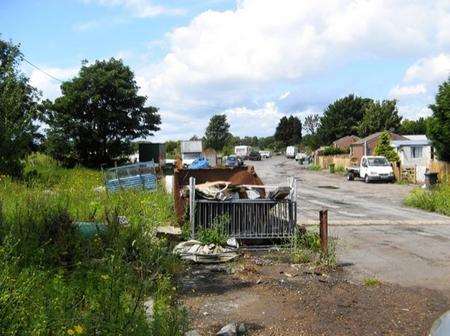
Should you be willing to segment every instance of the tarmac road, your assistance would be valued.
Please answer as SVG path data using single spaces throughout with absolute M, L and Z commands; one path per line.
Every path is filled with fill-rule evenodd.
M 330 234 L 338 239 L 338 260 L 352 264 L 348 269 L 355 279 L 360 280 L 367 277 L 374 277 L 381 280 L 407 286 L 417 286 L 442 290 L 446 296 L 450 297 L 450 217 L 403 206 L 403 198 L 415 187 L 406 185 L 378 183 L 367 184 L 361 181 L 348 181 L 341 175 L 306 170 L 294 161 L 281 156 L 257 162 L 246 162 L 252 165 L 265 184 L 285 184 L 289 176 L 297 177 L 298 224 L 314 225 L 318 223 L 318 211 L 327 208 L 330 227 Z

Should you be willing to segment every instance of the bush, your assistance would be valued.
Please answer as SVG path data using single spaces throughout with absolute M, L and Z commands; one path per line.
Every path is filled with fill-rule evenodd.
M 329 146 L 328 146 L 321 151 L 321 155 L 326 156 L 338 155 L 343 154 L 347 154 L 349 153 L 349 149 L 345 150 L 342 149 L 337 147 Z

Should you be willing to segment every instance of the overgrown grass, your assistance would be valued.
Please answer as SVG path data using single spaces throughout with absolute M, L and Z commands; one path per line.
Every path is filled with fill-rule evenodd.
M 319 171 L 321 170 L 321 166 L 320 165 L 312 164 L 310 165 L 309 165 L 307 169 L 313 171 Z
M 435 187 L 431 190 L 415 189 L 406 197 L 405 202 L 406 205 L 423 209 L 428 211 L 437 212 L 445 215 L 450 216 L 450 185 L 447 181 Z
M 0 181 L 0 328 L 5 335 L 63 335 L 74 334 L 97 335 L 183 335 L 186 323 L 186 314 L 175 305 L 176 294 L 172 279 L 180 268 L 180 261 L 171 252 L 165 241 L 157 239 L 154 234 L 154 227 L 175 221 L 171 198 L 161 190 L 153 192 L 138 190 L 123 191 L 108 195 L 102 187 L 102 173 L 82 168 L 66 169 L 61 167 L 54 161 L 45 156 L 37 154 L 30 157 L 25 168 L 25 181 L 15 181 L 3 176 Z M 104 223 L 108 229 L 92 238 L 83 237 L 74 225 L 75 221 L 92 221 Z M 142 301 L 150 295 L 155 299 L 155 314 L 151 322 L 146 319 Z M 119 224 L 118 216 L 124 216 L 129 220 L 127 225 Z

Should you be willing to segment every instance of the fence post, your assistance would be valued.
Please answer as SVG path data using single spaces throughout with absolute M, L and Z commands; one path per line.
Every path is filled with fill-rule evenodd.
M 194 177 L 190 177 L 189 182 L 189 204 L 190 218 L 191 234 L 191 238 L 194 239 L 195 237 L 195 179 Z
M 328 211 L 326 210 L 320 210 L 319 214 L 320 224 L 320 232 L 319 230 L 321 246 L 322 251 L 324 254 L 328 254 Z

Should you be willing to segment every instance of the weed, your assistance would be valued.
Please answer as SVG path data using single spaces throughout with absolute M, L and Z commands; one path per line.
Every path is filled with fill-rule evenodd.
M 310 230 L 300 231 L 292 238 L 291 252 L 291 258 L 293 263 L 309 263 L 313 262 L 317 264 L 317 266 L 324 266 L 330 268 L 334 268 L 336 264 L 335 243 L 333 239 L 329 239 L 328 253 L 326 254 L 322 253 L 321 249 L 320 236 L 316 231 Z
M 364 281 L 364 285 L 368 287 L 370 287 L 379 286 L 381 283 L 381 281 L 375 278 L 365 278 Z
M 335 168 L 335 173 L 341 174 L 345 174 L 346 172 L 346 171 L 345 167 L 341 165 L 337 165 Z
M 415 189 L 406 197 L 405 202 L 406 205 L 419 208 L 426 210 L 443 214 L 449 216 L 450 214 L 450 184 L 446 183 L 442 183 L 435 187 L 431 190 Z
M 310 165 L 309 165 L 307 169 L 311 171 L 319 171 L 321 170 L 321 166 L 320 165 L 312 164 Z
M 226 243 L 229 237 L 226 232 L 225 227 L 230 223 L 230 218 L 228 214 L 224 214 L 215 218 L 212 222 L 210 228 L 200 229 L 198 233 L 198 239 L 201 243 L 206 244 L 214 244 L 222 246 L 226 245 Z

